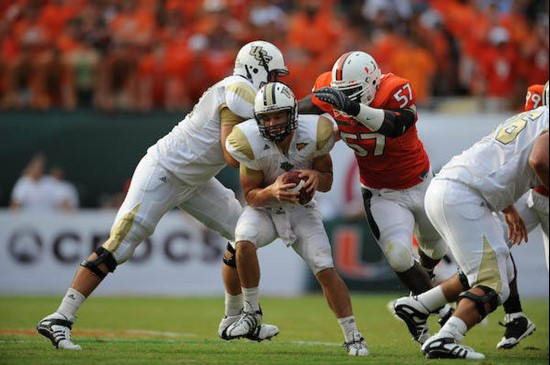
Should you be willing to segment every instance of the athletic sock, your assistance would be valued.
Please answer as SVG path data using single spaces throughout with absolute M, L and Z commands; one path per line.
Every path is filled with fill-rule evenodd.
M 453 315 L 444 325 L 438 333 L 444 337 L 452 337 L 458 342 L 462 341 L 467 330 L 467 326 L 463 320 Z
M 242 291 L 245 309 L 246 311 L 248 306 L 252 312 L 253 310 L 254 312 L 259 311 L 259 290 L 258 286 L 253 288 L 242 288 Z
M 64 296 L 60 305 L 56 312 L 61 314 L 68 318 L 70 321 L 74 321 L 76 312 L 84 301 L 86 297 L 73 288 L 69 288 Z
M 223 313 L 227 316 L 233 316 L 238 315 L 241 313 L 243 306 L 243 295 L 242 293 L 237 295 L 232 295 L 226 292 L 225 295 L 225 313 Z
M 432 312 L 438 309 L 447 304 L 447 299 L 446 299 L 440 286 L 437 286 L 421 294 L 417 295 L 417 299 L 428 311 Z
M 338 322 L 344 335 L 345 341 L 349 342 L 354 339 L 352 338 L 347 338 L 352 336 L 352 331 L 357 330 L 358 330 L 356 323 L 355 318 L 353 315 L 345 317 L 339 318 L 338 317 Z

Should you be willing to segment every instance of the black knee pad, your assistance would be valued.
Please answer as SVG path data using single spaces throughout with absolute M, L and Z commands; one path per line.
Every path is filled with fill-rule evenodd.
M 488 314 L 492 312 L 498 307 L 499 303 L 498 295 L 495 290 L 483 285 L 476 286 L 483 290 L 486 294 L 482 296 L 477 295 L 468 291 L 465 291 L 459 294 L 458 300 L 465 298 L 467 298 L 475 302 L 478 311 L 480 315 L 479 321 L 483 320 Z M 489 303 L 490 307 L 488 312 L 486 311 L 485 306 L 486 303 Z
M 97 276 L 102 280 L 107 274 L 102 271 L 99 267 L 100 263 L 105 263 L 108 269 L 108 271 L 112 273 L 116 269 L 117 263 L 111 252 L 107 250 L 100 246 L 95 252 L 98 256 L 97 258 L 91 261 L 84 259 L 80 264 L 81 266 L 86 268 L 93 272 Z
M 231 254 L 231 258 L 226 258 L 225 255 L 225 253 L 222 259 L 224 264 L 225 264 L 231 267 L 236 268 L 236 258 L 235 260 L 236 252 L 232 245 L 228 242 L 226 250 Z

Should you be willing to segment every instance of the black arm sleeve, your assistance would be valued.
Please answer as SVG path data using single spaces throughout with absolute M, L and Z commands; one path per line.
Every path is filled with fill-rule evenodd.
M 377 132 L 389 137 L 395 138 L 403 135 L 415 122 L 416 114 L 413 110 L 409 109 L 400 109 L 396 110 L 384 110 L 384 120 L 380 128 Z
M 314 104 L 313 105 L 311 93 L 298 102 L 298 113 L 301 114 L 315 114 L 319 115 L 325 113 L 319 108 Z

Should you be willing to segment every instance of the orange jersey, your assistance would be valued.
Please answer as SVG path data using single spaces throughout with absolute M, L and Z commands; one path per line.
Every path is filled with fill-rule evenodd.
M 535 84 L 530 86 L 527 90 L 526 98 L 524 107 L 524 111 L 528 111 L 536 108 L 542 105 L 542 97 L 544 85 L 539 84 Z
M 527 90 L 526 99 L 524 107 L 524 111 L 528 111 L 536 108 L 542 105 L 542 97 L 544 85 L 539 84 L 535 84 L 530 86 Z M 544 186 L 538 186 L 533 189 L 542 195 L 549 196 L 549 192 Z
M 378 189 L 386 188 L 396 190 L 401 190 L 409 188 L 418 184 L 425 178 L 430 168 L 429 159 L 418 136 L 416 125 L 411 126 L 405 134 L 394 139 L 372 131 L 345 114 L 335 109 L 331 104 L 321 101 L 312 94 L 312 103 L 323 111 L 331 114 L 337 123 L 341 138 L 348 146 L 354 150 L 359 168 L 361 184 L 371 188 Z M 412 107 L 416 100 L 408 80 L 390 73 L 382 75 L 379 89 L 370 106 L 379 109 L 400 109 Z M 331 84 L 331 72 L 327 72 L 320 75 L 317 79 L 313 91 Z

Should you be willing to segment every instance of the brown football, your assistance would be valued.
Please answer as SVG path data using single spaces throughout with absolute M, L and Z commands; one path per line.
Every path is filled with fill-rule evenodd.
M 304 184 L 300 182 L 302 181 L 304 182 L 308 179 L 304 177 L 302 178 L 299 177 L 300 172 L 296 170 L 292 170 L 287 172 L 283 175 L 283 183 L 293 183 L 297 185 L 294 188 L 288 189 L 292 191 L 299 189 L 299 204 L 304 205 L 310 202 L 312 199 L 315 191 L 310 193 L 306 192 L 305 188 L 299 186 Z

